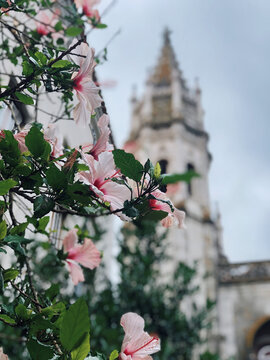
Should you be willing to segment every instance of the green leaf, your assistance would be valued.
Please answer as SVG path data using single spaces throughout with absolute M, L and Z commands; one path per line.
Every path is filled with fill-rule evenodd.
M 28 133 L 25 138 L 25 143 L 30 152 L 32 153 L 35 158 L 41 158 L 45 160 L 47 160 L 51 151 L 51 147 L 49 143 L 48 142 L 44 140 L 44 135 L 36 125 L 33 125 Z
M 32 339 L 27 343 L 27 348 L 31 356 L 31 359 L 34 360 L 49 360 L 53 358 L 54 356 L 54 352 L 52 347 L 43 345 L 36 340 Z
M 15 269 L 9 268 L 11 269 L 7 269 L 3 271 L 3 277 L 5 283 L 6 281 L 6 283 L 13 280 L 19 275 L 19 271 L 16 269 Z
M 26 229 L 28 225 L 28 222 L 25 222 L 13 227 L 10 231 L 10 235 L 24 235 Z
M 70 61 L 66 60 L 58 60 L 58 61 L 54 63 L 51 67 L 54 68 L 62 68 L 66 67 L 70 65 L 72 65 Z
M 70 27 L 65 31 L 65 35 L 72 37 L 78 36 L 78 35 L 82 33 L 83 29 L 79 27 L 76 27 L 72 26 L 74 27 Z
M 138 182 L 140 181 L 144 169 L 142 164 L 137 160 L 135 158 L 133 154 L 127 153 L 123 150 L 118 149 L 114 150 L 113 149 L 114 162 L 115 160 L 116 167 L 120 169 L 122 174 L 135 181 Z
M 7 225 L 5 221 L 4 220 L 0 222 L 0 240 L 4 239 L 7 233 Z
M 49 216 L 44 216 L 46 217 L 41 218 L 39 221 L 37 230 L 40 231 L 45 231 L 46 228 L 49 222 L 50 218 Z
M 38 60 L 38 61 L 41 65 L 45 65 L 47 62 L 47 57 L 41 52 L 37 51 L 35 54 L 35 56 Z
M 46 172 L 46 178 L 48 183 L 53 189 L 54 190 L 59 192 L 60 191 L 67 187 L 67 181 L 65 173 L 60 170 L 53 164 L 52 164 L 48 170 Z
M 132 203 L 126 200 L 124 203 L 124 206 L 123 213 L 129 217 L 133 218 L 139 216 L 139 212 L 137 208 L 132 205 Z
M 47 317 L 51 318 L 51 317 L 60 313 L 64 311 L 65 311 L 65 306 L 63 302 L 58 302 L 60 303 L 57 303 L 42 309 L 41 312 L 41 313 Z
M 80 298 L 71 306 L 65 314 L 61 325 L 60 332 L 60 341 L 67 351 L 71 351 L 77 347 L 79 342 L 89 331 L 90 326 L 88 310 L 86 303 L 84 299 Z
M 17 305 L 15 309 L 15 312 L 18 317 L 23 320 L 28 320 L 30 318 L 30 314 L 27 310 L 27 309 L 24 305 L 20 303 L 20 304 Z
M 1 0 L 0 2 L 0 6 L 4 8 L 8 8 L 9 6 L 8 2 L 4 0 Z
M 9 236 L 5 237 L 4 242 L 8 244 L 9 243 L 14 243 L 27 244 L 32 242 L 34 240 L 27 239 L 18 235 L 7 235 Z
M 1 195 L 6 195 L 9 191 L 12 188 L 17 185 L 17 182 L 15 180 L 11 179 L 6 179 L 8 180 L 4 180 L 0 181 L 0 195 L 3 196 Z
M 107 25 L 105 24 L 99 23 L 94 26 L 97 28 L 102 29 L 107 28 Z
M 19 92 L 15 92 L 16 97 L 23 103 L 27 105 L 33 105 L 34 103 L 33 99 L 29 96 Z
M 57 32 L 63 29 L 62 22 L 63 21 L 58 21 L 54 27 L 55 31 Z
M 162 184 L 166 185 L 169 184 L 173 184 L 179 182 L 185 182 L 189 183 L 194 177 L 200 177 L 200 175 L 194 171 L 192 170 L 182 174 L 166 174 L 162 175 Z
M 0 314 L 0 320 L 6 323 L 7 324 L 16 324 L 16 321 L 7 315 L 3 314 Z
M 22 64 L 23 69 L 22 74 L 26 76 L 28 76 L 32 74 L 33 72 L 33 66 L 31 64 L 24 60 Z
M 142 220 L 151 221 L 159 221 L 163 219 L 168 216 L 168 213 L 160 210 L 154 210 L 147 214 L 142 217 Z
M 113 350 L 111 354 L 110 355 L 109 360 L 114 360 L 118 358 L 119 356 L 119 354 L 117 350 Z
M 4 138 L 1 138 L 0 145 L 0 151 L 2 156 L 5 163 L 11 165 L 12 167 L 16 167 L 19 163 L 21 159 L 21 153 L 18 146 L 18 143 L 14 137 L 11 131 L 5 130 L 4 131 Z
M 80 345 L 80 346 L 75 349 L 71 352 L 71 359 L 74 360 L 84 360 L 88 354 L 90 350 L 90 336 L 89 331 L 85 336 Z
M 89 204 L 91 201 L 91 194 L 89 190 L 89 187 L 85 185 L 77 183 L 71 185 L 69 185 L 67 191 L 68 194 L 70 198 L 74 200 L 79 202 L 84 205 L 89 205 Z
M 38 218 L 42 217 L 51 211 L 54 207 L 54 201 L 50 197 L 43 195 L 41 195 L 36 198 L 34 202 L 34 216 Z
M 51 301 L 59 294 L 60 290 L 60 285 L 58 284 L 52 284 L 49 289 L 48 288 L 45 292 L 45 296 L 49 298 Z
M 4 291 L 4 280 L 1 268 L 0 269 L 0 294 L 2 295 Z

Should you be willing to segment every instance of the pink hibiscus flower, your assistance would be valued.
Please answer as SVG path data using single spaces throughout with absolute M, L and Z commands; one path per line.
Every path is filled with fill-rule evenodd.
M 70 275 L 75 286 L 80 282 L 84 281 L 84 275 L 82 270 L 79 264 L 83 265 L 83 266 L 92 270 L 98 266 L 99 266 L 101 260 L 100 253 L 94 244 L 90 239 L 86 238 L 85 237 L 83 245 L 78 244 L 77 229 L 71 229 L 67 234 L 63 240 L 63 245 L 64 251 L 68 253 L 67 259 L 66 259 L 69 269 Z
M 56 24 L 58 20 L 58 16 L 57 13 L 59 12 L 59 8 L 57 12 L 53 14 L 47 10 L 42 10 L 38 12 L 36 23 L 36 29 L 38 33 L 39 34 L 43 36 L 47 35 L 50 33 L 55 33 L 54 25 Z
M 171 204 L 171 207 L 168 203 L 162 202 L 165 201 L 170 201 L 166 196 L 164 193 L 159 190 L 155 190 L 152 194 L 156 199 L 150 199 L 149 202 L 149 206 L 150 206 L 152 210 L 160 210 L 168 213 L 168 216 L 164 218 L 161 222 L 163 226 L 167 228 L 171 226 L 176 222 L 179 228 L 185 228 L 184 219 L 185 221 L 185 212 L 181 211 L 176 208 Z M 159 202 L 159 199 L 164 200 Z M 171 210 L 173 209 L 174 211 Z
M 47 128 L 44 131 L 44 139 L 51 144 L 51 156 L 56 158 L 62 155 L 63 153 L 63 146 L 62 142 L 63 142 L 61 133 L 59 131 L 58 127 L 57 127 L 53 124 L 48 124 Z M 18 141 L 19 150 L 23 153 L 29 150 L 25 144 L 25 138 L 29 131 L 29 129 L 26 129 L 14 134 L 14 138 Z
M 18 145 L 19 149 L 21 152 L 21 153 L 29 151 L 28 150 L 28 149 L 25 144 L 25 138 L 28 133 L 28 130 L 23 130 L 19 132 L 15 134 L 14 133 L 14 138 L 18 141 Z
M 79 180 L 90 186 L 89 187 L 96 195 L 98 197 L 105 201 L 109 202 L 112 210 L 121 209 L 125 200 L 130 200 L 130 192 L 126 186 L 111 181 L 111 178 L 115 177 L 119 177 L 119 170 L 116 171 L 115 165 L 112 153 L 107 151 L 101 153 L 98 158 L 98 161 L 94 159 L 92 155 L 82 154 L 85 161 L 89 168 L 89 171 L 85 172 L 80 172 L 78 175 Z
M 59 156 L 63 155 L 63 148 L 64 150 L 63 143 L 63 138 L 61 132 L 60 132 L 58 127 L 54 124 L 48 124 L 47 128 L 44 131 L 44 139 L 48 142 L 49 142 L 52 148 L 51 156 L 55 158 L 59 157 Z
M 95 160 L 98 160 L 98 157 L 102 152 L 107 151 L 113 150 L 113 146 L 109 143 L 109 137 L 111 132 L 109 126 L 109 116 L 105 114 L 103 114 L 99 119 L 97 124 L 99 128 L 100 132 L 100 136 L 97 141 L 95 145 L 87 145 L 82 148 L 84 152 L 89 154 L 93 156 Z
M 80 68 L 78 72 L 74 73 L 72 77 L 73 81 L 73 87 L 76 93 L 78 100 L 79 101 L 74 110 L 74 116 L 75 122 L 81 124 L 85 126 L 89 123 L 90 118 L 95 109 L 100 106 L 102 100 L 99 94 L 99 88 L 95 84 L 92 79 L 94 68 L 96 64 L 94 60 L 94 49 L 90 48 L 87 43 L 82 43 L 72 51 L 80 56 L 70 55 L 71 58 Z M 75 43 L 73 42 L 71 46 Z
M 8 360 L 8 356 L 7 355 L 3 353 L 3 349 L 1 347 L 0 349 L 0 360 Z
M 91 18 L 95 18 L 95 19 L 98 23 L 100 20 L 100 15 L 97 9 L 92 9 L 101 2 L 99 1 L 101 0 L 75 0 L 75 3 L 78 9 L 79 8 L 81 7 L 83 12 L 87 17 Z
M 119 355 L 120 360 L 152 360 L 152 357 L 148 355 L 158 352 L 160 349 L 160 342 L 159 338 L 155 336 L 151 336 L 146 332 L 144 330 L 144 319 L 136 313 L 129 312 L 123 315 L 121 319 L 120 323 L 123 328 L 125 332 L 124 340 L 122 344 L 120 356 Z

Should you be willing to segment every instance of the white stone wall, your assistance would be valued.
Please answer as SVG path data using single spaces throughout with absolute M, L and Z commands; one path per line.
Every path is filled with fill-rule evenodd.
M 247 354 L 249 352 L 250 340 L 252 340 L 252 329 L 256 330 L 255 324 L 262 319 L 270 316 L 270 282 L 247 282 L 245 283 L 220 285 L 218 293 L 219 332 L 221 337 L 220 346 L 221 359 L 225 360 L 234 355 L 236 359 L 243 360 L 250 359 Z

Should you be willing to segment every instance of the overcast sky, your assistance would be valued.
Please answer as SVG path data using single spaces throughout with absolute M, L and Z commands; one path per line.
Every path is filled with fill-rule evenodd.
M 93 32 L 90 37 L 91 44 L 98 52 L 117 30 L 122 31 L 108 47 L 108 62 L 98 69 L 100 80 L 117 80 L 117 87 L 103 91 L 117 142 L 119 146 L 128 135 L 130 116 L 129 98 L 134 84 L 138 86 L 139 94 L 143 91 L 148 69 L 154 66 L 158 57 L 162 41 L 161 35 L 166 25 L 172 30 L 171 39 L 181 68 L 189 84 L 193 84 L 195 77 L 199 77 L 202 90 L 203 104 L 205 111 L 205 127 L 210 135 L 209 148 L 214 157 L 210 173 L 210 188 L 212 203 L 218 202 L 222 216 L 225 251 L 231 261 L 238 261 L 270 259 L 270 238 L 269 234 L 270 218 L 270 148 L 269 144 L 270 126 L 270 0 L 119 0 L 103 19 L 109 28 Z M 103 8 L 110 2 L 103 0 Z

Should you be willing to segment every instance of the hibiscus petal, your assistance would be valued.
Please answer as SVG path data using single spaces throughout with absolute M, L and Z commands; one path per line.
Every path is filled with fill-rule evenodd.
M 183 211 L 181 211 L 175 208 L 174 212 L 172 213 L 173 215 L 176 219 L 178 223 L 178 227 L 182 229 L 185 229 L 186 227 L 185 222 L 184 224 L 185 216 L 185 212 Z
M 125 332 L 125 334 L 131 337 L 138 337 L 142 334 L 144 330 L 145 322 L 143 318 L 137 314 L 132 312 L 130 312 L 125 314 L 121 317 L 120 324 L 123 328 Z
M 74 119 L 77 125 L 78 124 L 83 126 L 87 126 L 89 122 L 91 117 L 91 113 L 88 108 L 87 103 L 87 102 L 82 95 L 78 92 L 77 91 L 77 95 L 79 102 L 75 107 L 73 113 Z
M 100 253 L 97 249 L 93 242 L 89 239 L 85 238 L 84 240 L 84 244 L 78 246 L 73 249 L 72 253 L 72 259 L 74 260 L 85 267 L 86 267 L 92 270 L 93 269 L 100 265 L 101 260 Z
M 97 160 L 100 153 L 103 152 L 108 149 L 109 143 L 109 137 L 111 132 L 109 126 L 109 116 L 104 114 L 103 114 L 98 121 L 98 126 L 100 130 L 100 136 L 95 144 L 90 151 L 90 154 Z
M 99 157 L 98 161 L 96 161 L 94 162 L 95 166 L 95 179 L 104 179 L 111 176 L 115 173 L 115 165 L 112 153 L 110 152 L 104 152 L 100 154 Z
M 94 109 L 95 109 L 101 105 L 102 100 L 99 94 L 99 89 L 92 80 L 91 78 L 87 77 L 81 81 L 82 90 L 81 91 L 87 100 L 88 108 L 88 110 L 92 113 Z
M 78 264 L 73 261 L 69 260 L 67 260 L 68 265 L 70 274 L 71 276 L 72 282 L 73 280 L 74 285 L 76 285 L 80 282 L 82 282 L 85 280 L 83 272 L 81 268 Z
M 127 347 L 127 352 L 130 352 L 134 354 L 133 360 L 138 357 L 139 358 L 143 358 L 148 355 L 159 351 L 160 349 L 160 342 L 159 338 L 155 337 L 151 337 L 147 332 L 143 332 L 143 334 L 138 338 L 131 341 L 130 342 Z
M 110 202 L 111 208 L 113 210 L 119 209 L 123 207 L 124 202 L 131 199 L 131 193 L 129 189 L 124 185 L 118 184 L 114 182 L 110 181 L 109 181 L 103 185 L 102 189 L 105 195 L 104 196 L 104 200 Z
M 63 240 L 63 247 L 65 252 L 67 252 L 72 248 L 74 247 L 77 242 L 78 238 L 77 235 L 77 229 L 73 229 L 69 231 Z

